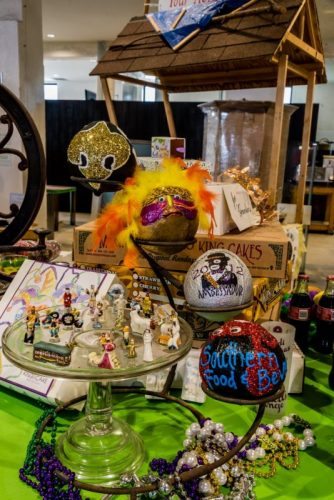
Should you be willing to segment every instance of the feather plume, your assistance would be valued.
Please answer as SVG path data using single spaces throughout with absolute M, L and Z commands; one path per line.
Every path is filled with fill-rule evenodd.
M 154 188 L 170 186 L 184 188 L 190 192 L 198 212 L 200 226 L 212 233 L 214 219 L 213 200 L 215 195 L 206 188 L 205 183 L 211 179 L 210 174 L 196 163 L 187 169 L 183 161 L 179 159 L 172 158 L 163 160 L 160 170 L 151 172 L 137 169 L 133 177 L 126 180 L 123 190 L 117 193 L 98 219 L 93 237 L 96 247 L 102 238 L 105 238 L 105 243 L 108 248 L 114 249 L 118 245 L 126 247 L 127 251 L 124 261 L 125 265 L 131 268 L 137 265 L 138 252 L 132 240 L 140 235 L 141 223 L 140 216 L 144 201 Z

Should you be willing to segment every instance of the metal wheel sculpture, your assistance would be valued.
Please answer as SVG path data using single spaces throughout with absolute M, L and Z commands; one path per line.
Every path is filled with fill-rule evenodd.
M 26 182 L 26 188 L 23 201 L 20 208 L 15 204 L 11 204 L 7 213 L 0 212 L 0 222 L 4 228 L 0 233 L 0 245 L 12 245 L 24 235 L 31 225 L 37 214 L 42 202 L 46 180 L 46 173 L 44 153 L 40 137 L 36 127 L 28 112 L 15 95 L 4 86 L 0 84 L 0 159 L 3 154 L 17 157 L 18 161 L 17 168 L 21 171 L 27 171 Z M 25 153 L 21 151 L 13 148 L 8 144 L 13 136 L 14 126 L 21 139 Z

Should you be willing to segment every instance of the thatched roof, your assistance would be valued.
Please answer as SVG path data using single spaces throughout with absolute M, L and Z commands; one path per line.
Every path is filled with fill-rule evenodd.
M 133 18 L 125 27 L 104 55 L 91 74 L 131 81 L 131 73 L 140 72 L 159 77 L 160 87 L 172 92 L 215 90 L 275 86 L 277 78 L 277 59 L 281 53 L 289 55 L 289 68 L 287 85 L 305 84 L 305 72 L 316 70 L 317 83 L 326 83 L 322 45 L 316 8 L 314 0 L 283 0 L 277 2 L 283 13 L 270 8 L 271 0 L 258 0 L 252 7 L 238 13 L 213 22 L 209 26 L 176 52 L 167 45 L 160 35 L 156 33 L 146 18 Z M 140 82 L 144 84 L 144 80 L 134 75 Z

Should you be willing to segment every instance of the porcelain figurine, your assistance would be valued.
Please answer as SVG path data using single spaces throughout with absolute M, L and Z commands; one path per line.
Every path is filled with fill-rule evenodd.
M 65 309 L 68 310 L 71 308 L 72 302 L 72 295 L 69 287 L 67 287 L 65 288 L 65 292 L 63 295 L 63 304 Z
M 176 314 L 176 313 L 172 315 L 171 320 L 172 325 L 171 330 L 171 337 L 168 341 L 167 345 L 169 350 L 177 350 L 181 344 L 180 333 L 180 326 L 178 318 Z
M 49 325 L 50 334 L 51 338 L 50 337 L 50 342 L 55 342 L 55 343 L 60 341 L 59 338 L 59 332 L 60 326 L 59 319 L 55 317 L 52 317 L 51 322 Z
M 114 301 L 114 309 L 115 327 L 118 328 L 122 328 L 124 321 L 125 323 L 124 313 L 125 315 L 126 300 L 123 293 Z
M 113 342 L 107 342 L 103 344 L 103 351 L 102 355 L 95 352 L 90 353 L 88 357 L 89 363 L 93 366 L 106 369 L 111 369 L 120 368 L 120 364 L 115 352 L 116 346 Z
M 149 362 L 153 361 L 152 344 L 153 336 L 150 329 L 146 329 L 144 332 L 143 337 L 144 350 L 143 351 L 143 361 L 148 362 Z
M 96 308 L 95 306 L 94 311 L 92 322 L 93 328 L 98 329 L 102 327 L 103 309 L 104 306 L 102 302 L 100 301 L 99 300 L 96 304 Z
M 34 341 L 35 331 L 36 326 L 39 324 L 39 316 L 36 310 L 35 306 L 32 306 L 26 317 L 26 332 L 24 338 L 24 343 L 30 345 L 32 345 Z
M 128 351 L 128 358 L 133 358 L 137 357 L 136 349 L 137 345 L 135 343 L 134 338 L 131 338 L 127 347 Z
M 136 304 L 132 309 L 130 313 L 130 324 L 132 332 L 137 332 L 135 333 L 143 334 L 146 329 L 155 329 L 155 322 L 153 318 L 149 318 L 143 317 L 140 314 L 140 305 Z
M 124 326 L 123 331 L 123 341 L 125 346 L 128 346 L 130 337 L 130 330 L 129 326 Z
M 146 293 L 145 297 L 143 298 L 141 302 L 141 306 L 143 313 L 145 317 L 150 318 L 153 314 L 153 308 L 149 293 Z
M 96 302 L 97 290 L 93 284 L 92 286 L 91 284 L 90 289 L 86 289 L 86 293 L 89 295 L 89 299 L 88 303 L 89 309 L 90 314 L 93 315 L 96 306 Z

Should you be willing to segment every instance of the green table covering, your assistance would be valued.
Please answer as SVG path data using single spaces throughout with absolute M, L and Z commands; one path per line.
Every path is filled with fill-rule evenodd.
M 275 477 L 268 479 L 257 479 L 255 491 L 258 499 L 274 500 L 283 499 L 334 499 L 334 409 L 333 400 L 334 392 L 328 388 L 327 381 L 330 364 L 330 356 L 321 356 L 311 352 L 306 361 L 306 375 L 303 395 L 289 396 L 287 412 L 293 412 L 312 423 L 317 442 L 316 446 L 300 453 L 300 464 L 297 470 L 287 470 L 279 466 Z M 0 423 L 1 427 L 0 440 L 1 457 L 0 482 L 0 500 L 12 500 L 17 499 L 32 500 L 40 497 L 35 492 L 19 480 L 18 471 L 23 463 L 27 445 L 34 430 L 34 424 L 43 411 L 34 400 L 21 396 L 14 392 L 1 388 L 0 393 Z M 172 458 L 182 446 L 185 428 L 194 421 L 190 413 L 178 406 L 166 402 L 147 400 L 143 396 L 117 395 L 114 402 L 114 412 L 128 421 L 143 437 L 147 451 L 147 461 L 141 472 L 145 472 L 150 459 L 157 457 Z M 246 431 L 254 417 L 254 407 L 241 407 L 218 402 L 208 398 L 204 405 L 197 405 L 201 412 L 214 420 L 224 423 L 225 429 L 241 435 Z M 71 412 L 59 419 L 61 432 L 69 422 L 78 416 L 76 412 Z M 83 498 L 101 498 L 101 495 L 83 492 Z M 265 422 L 271 421 L 266 418 Z

